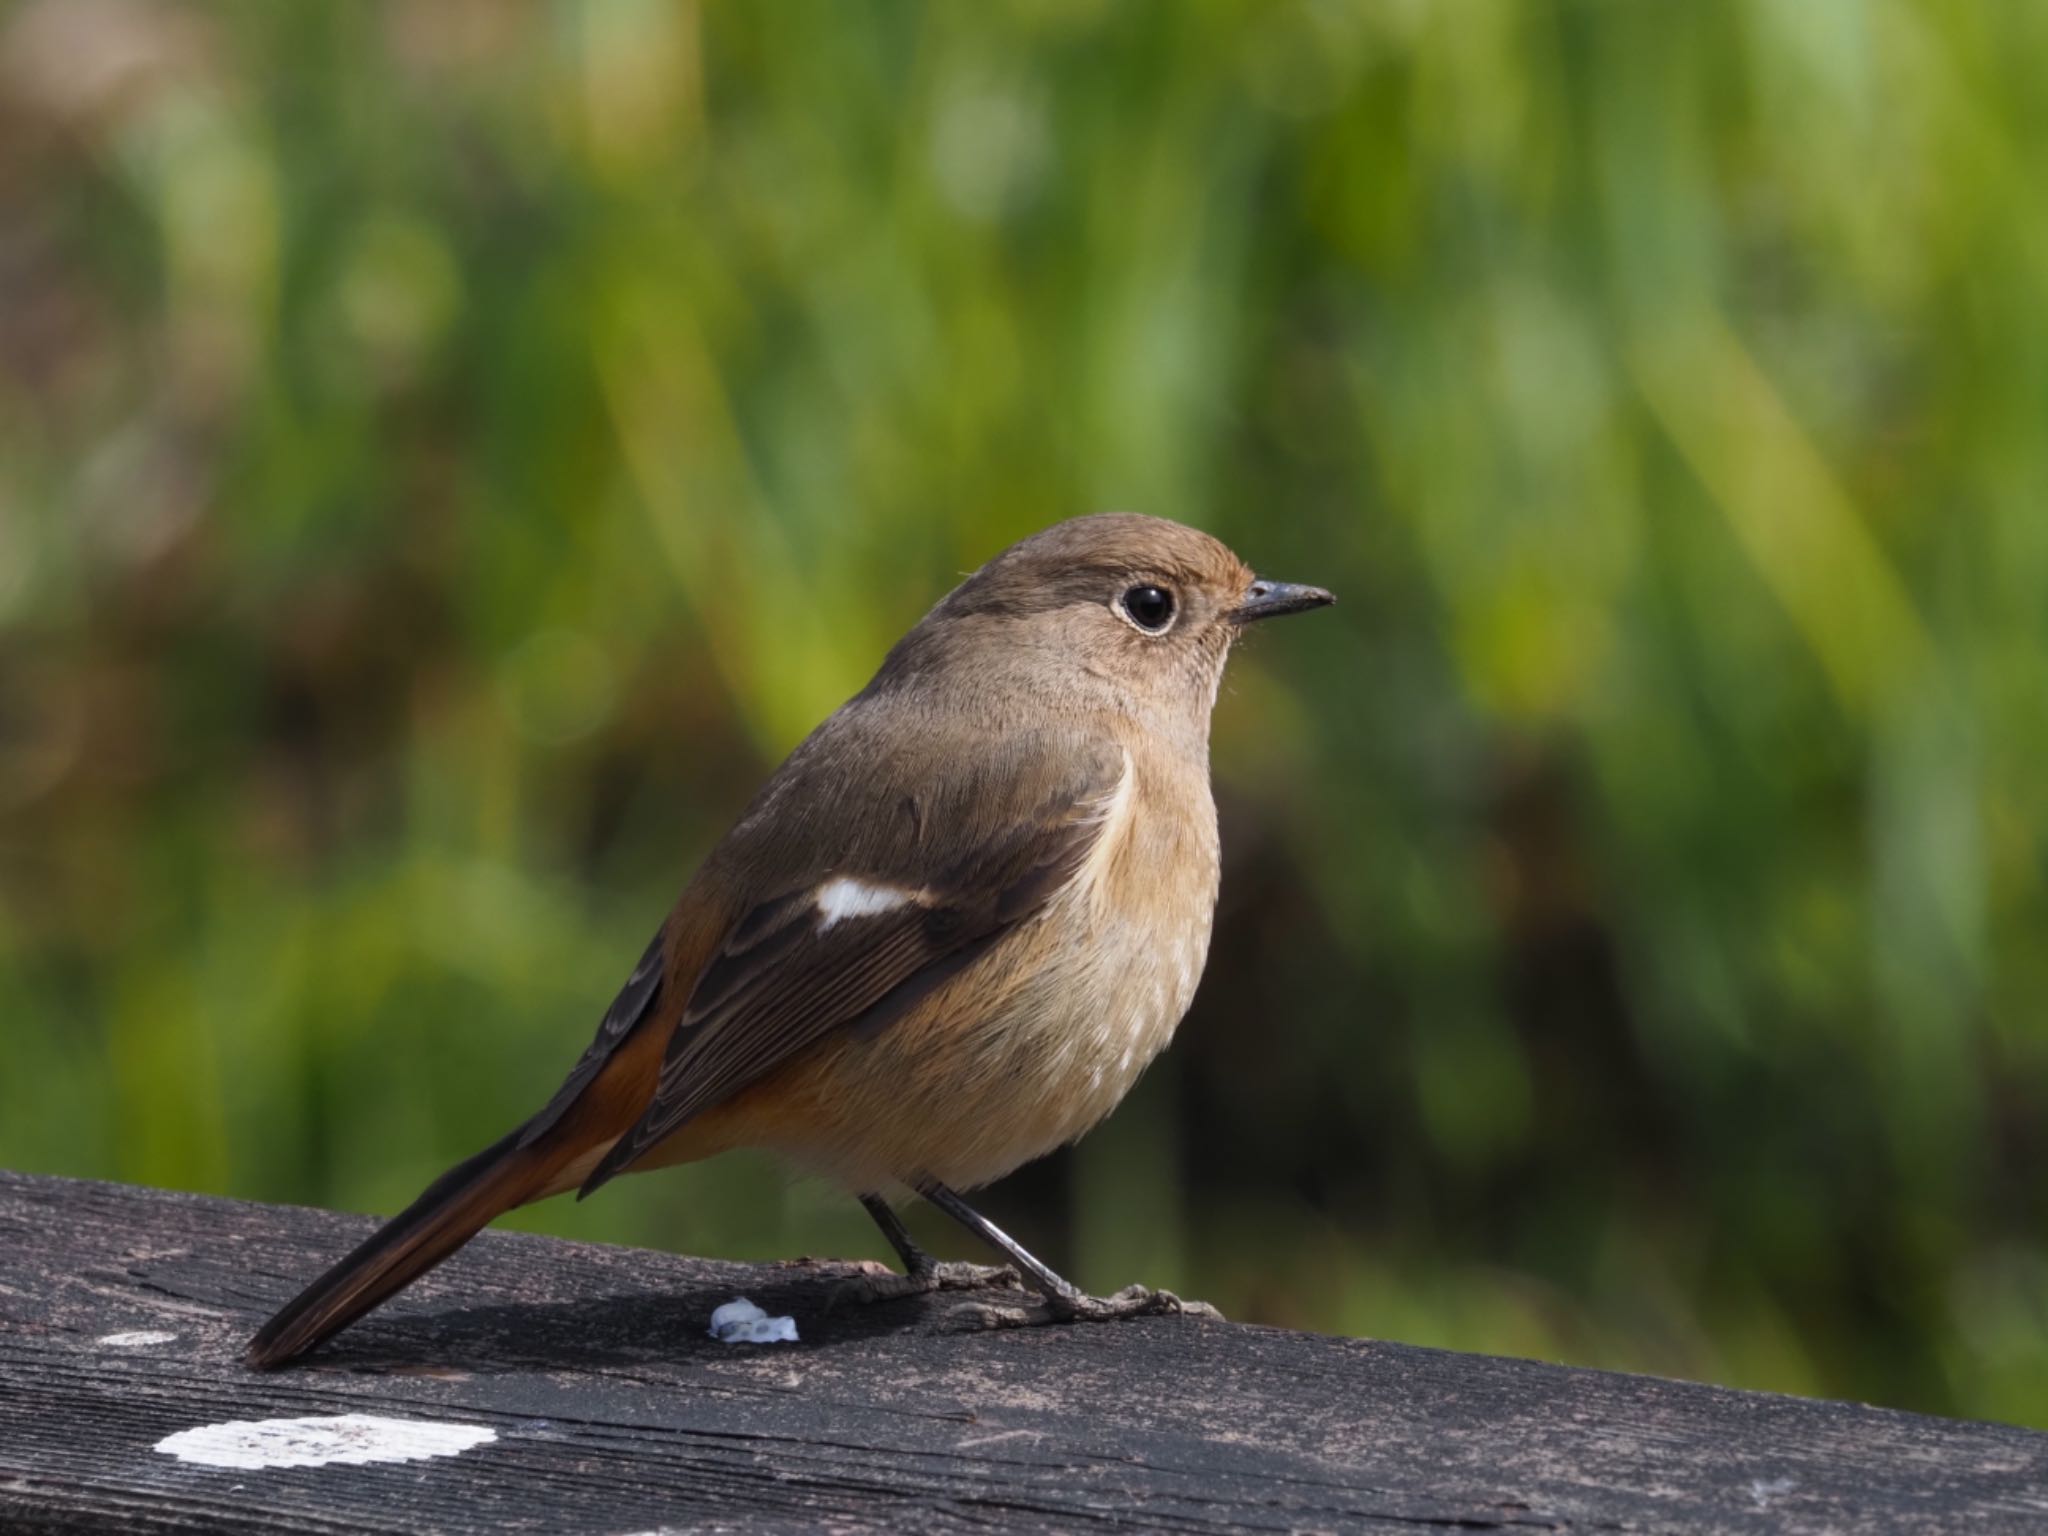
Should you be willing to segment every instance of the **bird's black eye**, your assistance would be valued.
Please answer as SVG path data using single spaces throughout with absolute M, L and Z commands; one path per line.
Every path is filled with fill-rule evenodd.
M 1126 590 L 1118 600 L 1123 613 L 1140 629 L 1153 633 L 1163 632 L 1172 621 L 1175 610 L 1174 598 L 1169 591 L 1154 585 L 1139 585 Z

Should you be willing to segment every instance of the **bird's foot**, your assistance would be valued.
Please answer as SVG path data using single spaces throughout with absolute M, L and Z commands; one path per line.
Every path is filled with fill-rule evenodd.
M 901 1274 L 881 1268 L 862 1265 L 863 1272 L 843 1282 L 834 1293 L 831 1306 L 844 1301 L 856 1304 L 868 1304 L 947 1291 L 1007 1291 L 1022 1295 L 1022 1283 L 1017 1271 L 1009 1266 L 988 1266 L 965 1263 L 934 1261 Z
M 1046 1306 L 1055 1321 L 1109 1321 L 1142 1316 L 1189 1316 L 1221 1321 L 1223 1315 L 1211 1304 L 1196 1300 L 1184 1300 L 1173 1292 L 1132 1284 L 1106 1298 L 1083 1294 L 1057 1295 L 1047 1299 Z
M 1112 1321 L 1146 1316 L 1183 1316 L 1222 1321 L 1221 1311 L 1204 1301 L 1184 1300 L 1172 1292 L 1133 1284 L 1105 1298 L 1078 1293 L 1058 1293 L 1013 1304 L 969 1302 L 955 1309 L 955 1314 L 975 1327 L 993 1329 L 1028 1327 L 1056 1323 Z

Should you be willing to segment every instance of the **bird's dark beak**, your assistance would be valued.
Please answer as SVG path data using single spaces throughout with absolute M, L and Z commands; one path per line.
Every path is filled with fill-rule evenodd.
M 1241 625 L 1268 618 L 1302 612 L 1328 605 L 1335 601 L 1334 595 L 1323 588 L 1259 578 L 1250 585 L 1243 600 L 1229 615 L 1234 622 Z

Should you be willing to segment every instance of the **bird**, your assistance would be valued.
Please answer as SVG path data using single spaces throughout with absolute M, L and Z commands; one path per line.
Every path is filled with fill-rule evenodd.
M 572 1190 L 583 1198 L 625 1171 L 647 1171 L 754 1146 L 838 1183 L 862 1202 L 906 1267 L 875 1291 L 896 1296 L 1000 1277 L 1040 1293 L 1040 1317 L 1067 1322 L 1183 1310 L 1173 1293 L 1134 1286 L 1105 1298 L 1085 1295 L 972 1208 L 962 1196 L 1082 1136 L 1112 1110 L 1170 1039 L 1193 999 L 1206 959 L 1220 882 L 1220 844 L 1209 770 L 1210 720 L 1229 653 L 1252 623 L 1333 603 L 1326 589 L 1261 578 L 1217 538 L 1173 520 L 1106 512 L 1056 523 L 1002 551 L 947 594 L 888 653 L 870 682 L 791 752 L 697 869 L 557 1091 L 533 1117 L 451 1170 L 274 1314 L 246 1347 L 250 1365 L 271 1368 L 313 1348 L 443 1260 L 505 1211 Z M 1015 1269 L 938 1264 L 913 1241 L 893 1202 L 925 1198 L 1006 1256 Z

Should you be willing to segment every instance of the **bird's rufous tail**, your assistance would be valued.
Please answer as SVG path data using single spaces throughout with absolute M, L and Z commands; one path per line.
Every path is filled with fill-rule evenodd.
M 254 1335 L 245 1352 L 250 1364 L 261 1369 L 276 1366 L 321 1342 L 445 1259 L 498 1215 L 552 1191 L 551 1181 L 569 1159 L 545 1142 L 521 1149 L 516 1131 L 442 1175 L 404 1211 L 393 1218 L 291 1300 Z
M 626 1036 L 593 1076 L 570 1078 L 573 1094 L 563 1108 L 550 1111 L 446 1172 L 413 1202 L 286 1304 L 249 1342 L 245 1358 L 256 1368 L 274 1367 L 318 1344 L 445 1259 L 496 1217 L 516 1207 L 576 1187 L 624 1129 L 639 1117 L 654 1088 L 666 1034 L 663 1028 L 639 1027 Z

